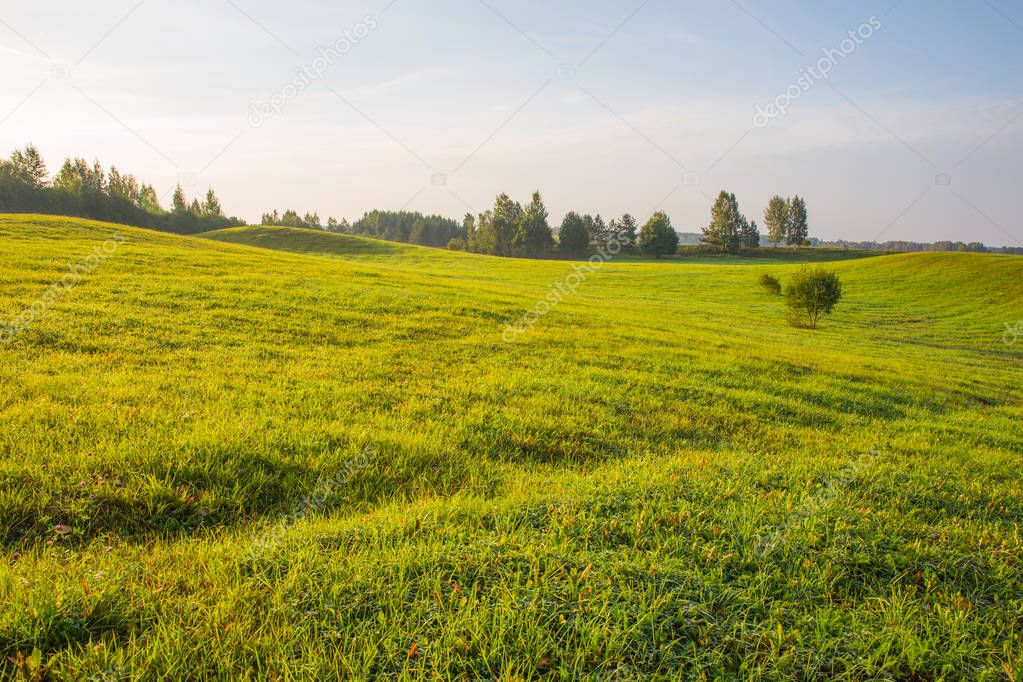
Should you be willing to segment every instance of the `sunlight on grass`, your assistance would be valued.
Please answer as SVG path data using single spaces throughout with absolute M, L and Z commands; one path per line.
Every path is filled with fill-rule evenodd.
M 1020 561 L 1023 346 L 1003 343 L 1005 325 L 1023 317 L 1023 258 L 981 254 L 911 254 L 833 261 L 847 295 L 816 332 L 788 327 L 783 303 L 759 287 L 764 272 L 788 281 L 799 260 L 609 262 L 513 344 L 501 332 L 572 270 L 571 262 L 506 260 L 288 228 L 236 228 L 195 239 L 60 217 L 0 216 L 0 323 L 23 313 L 78 260 L 118 231 L 125 237 L 118 250 L 0 349 L 0 652 L 11 675 L 38 649 L 43 672 L 55 677 L 222 678 L 368 677 L 496 679 L 671 676 L 891 679 L 1020 679 L 1023 566 Z

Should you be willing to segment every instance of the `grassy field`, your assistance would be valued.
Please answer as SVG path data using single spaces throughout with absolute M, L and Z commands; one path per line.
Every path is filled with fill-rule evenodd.
M 834 261 L 848 295 L 817 332 L 788 327 L 784 306 L 756 284 L 765 271 L 784 280 L 800 266 L 793 258 L 606 263 L 509 343 L 504 332 L 580 267 L 568 262 L 504 260 L 301 230 L 246 227 L 190 238 L 71 219 L 0 215 L 0 322 L 14 327 L 0 351 L 0 675 L 41 679 L 552 679 L 1023 680 L 1023 343 L 1005 344 L 1005 325 L 1023 318 L 1023 257 L 970 254 L 909 254 Z M 53 290 L 78 265 L 74 286 Z

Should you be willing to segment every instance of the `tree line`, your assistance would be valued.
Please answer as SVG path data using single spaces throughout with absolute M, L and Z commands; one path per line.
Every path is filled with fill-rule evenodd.
M 711 249 L 722 252 L 734 252 L 753 249 L 760 247 L 761 235 L 757 223 L 750 220 L 741 213 L 735 194 L 722 190 L 712 208 L 710 225 L 703 229 L 702 243 Z M 768 242 L 774 245 L 784 243 L 790 246 L 805 246 L 809 244 L 808 214 L 805 200 L 798 196 L 787 199 L 777 196 L 771 199 L 764 214 Z
M 859 241 L 837 240 L 831 241 L 815 240 L 813 245 L 818 247 L 899 252 L 959 252 L 982 253 L 996 253 L 1016 255 L 1023 255 L 1023 247 L 990 247 L 981 242 L 968 242 L 944 240 L 928 243 L 924 243 L 900 240 L 892 240 L 883 242 L 871 241 Z
M 508 257 L 576 257 L 613 244 L 624 251 L 659 257 L 677 254 L 680 239 L 666 213 L 657 211 L 641 227 L 630 213 L 607 221 L 602 216 L 569 211 L 558 226 L 551 225 L 548 211 L 539 192 L 534 192 L 529 202 L 521 204 L 502 192 L 491 209 L 475 215 L 467 212 L 461 223 L 450 218 L 407 211 L 369 211 L 353 223 L 331 217 L 324 224 L 317 213 L 300 214 L 292 209 L 262 214 L 261 224 L 325 230 L 394 241 Z M 134 176 L 78 158 L 68 158 L 52 179 L 38 150 L 31 144 L 12 153 L 9 159 L 0 159 L 0 212 L 38 213 L 75 216 L 187 234 L 247 224 L 239 218 L 227 217 L 212 187 L 202 201 L 194 197 L 190 202 L 180 185 L 174 190 L 169 210 L 164 210 L 154 186 L 139 182 Z M 757 248 L 761 239 L 756 223 L 743 216 L 734 194 L 722 191 L 712 209 L 710 225 L 703 230 L 703 246 L 725 252 Z M 798 196 L 791 199 L 773 198 L 764 215 L 770 243 L 807 244 L 807 204 Z
M 133 175 L 121 173 L 115 166 L 105 170 L 98 161 L 90 163 L 80 158 L 67 158 L 58 172 L 51 178 L 44 161 L 37 148 L 30 144 L 23 150 L 15 150 L 8 159 L 0 159 L 0 212 L 66 215 L 187 234 L 246 224 L 242 219 L 225 216 L 219 200 L 211 187 L 202 202 L 195 198 L 189 203 L 180 185 L 175 189 L 170 211 L 162 209 L 158 194 L 151 184 L 140 183 Z
M 493 208 L 477 215 L 466 213 L 461 223 L 438 215 L 424 215 L 418 212 L 372 210 L 353 223 L 329 218 L 324 225 L 316 213 L 301 215 L 293 210 L 263 214 L 261 223 L 267 225 L 310 228 L 408 243 L 508 257 L 542 258 L 563 256 L 578 257 L 590 251 L 613 243 L 624 249 L 655 256 L 672 255 L 678 250 L 678 236 L 666 214 L 658 211 L 641 229 L 631 213 L 606 221 L 602 216 L 569 212 L 558 226 L 551 226 L 548 211 L 539 192 L 535 192 L 528 203 L 522 205 L 503 193 L 496 198 Z
M 369 211 L 354 223 L 330 217 L 324 225 L 317 213 L 300 214 L 292 209 L 263 214 L 261 224 L 267 225 L 309 228 L 497 256 L 530 258 L 577 257 L 613 244 L 627 253 L 637 253 L 658 258 L 678 254 L 680 238 L 667 214 L 661 211 L 655 213 L 641 226 L 631 213 L 608 220 L 601 216 L 569 211 L 558 225 L 553 225 L 541 195 L 537 190 L 526 204 L 520 203 L 504 193 L 497 196 L 492 208 L 478 214 L 466 213 L 461 223 L 442 216 L 409 211 Z M 761 247 L 761 237 L 757 223 L 742 215 L 735 194 L 722 191 L 712 208 L 710 225 L 702 230 L 702 248 L 717 252 L 737 252 Z M 773 198 L 764 214 L 770 244 L 809 245 L 806 203 L 800 196 L 789 199 Z
M 310 213 L 300 216 L 296 211 L 288 209 L 282 213 L 276 212 L 262 214 L 261 225 L 321 229 L 331 232 L 364 236 L 392 241 L 444 248 L 453 239 L 465 239 L 464 227 L 455 220 L 436 215 L 424 215 L 419 212 L 374 210 L 366 213 L 357 221 L 350 223 L 345 219 L 338 220 L 330 216 L 324 225 L 317 213 Z
M 640 229 L 635 218 L 629 213 L 606 222 L 600 214 L 596 216 L 569 211 L 556 229 L 550 224 L 548 211 L 539 192 L 534 192 L 529 202 L 523 205 L 503 193 L 496 198 L 493 208 L 475 216 L 468 212 L 463 219 L 464 236 L 451 240 L 448 248 L 492 255 L 537 258 L 556 256 L 576 257 L 595 249 L 612 246 L 629 251 L 637 251 L 656 257 L 677 253 L 678 237 L 666 213 L 657 212 Z
M 606 222 L 602 216 L 569 212 L 558 226 L 550 226 L 548 213 L 538 191 L 525 206 L 511 200 L 506 193 L 498 196 L 492 209 L 478 215 L 466 214 L 462 222 L 441 216 L 408 211 L 370 211 L 353 223 L 331 217 L 324 224 L 317 213 L 300 214 L 293 210 L 263 214 L 260 224 L 317 229 L 435 247 L 444 247 L 502 256 L 536 257 L 579 256 L 613 241 L 625 249 L 657 257 L 677 253 L 679 239 L 667 215 L 658 211 L 641 228 L 630 213 Z M 215 192 L 210 188 L 203 199 L 188 199 L 180 185 L 173 192 L 170 209 L 163 209 L 157 190 L 112 166 L 106 170 L 95 160 L 92 164 L 81 158 L 68 158 L 52 178 L 37 148 L 30 144 L 0 160 L 0 212 L 68 215 L 185 234 L 248 224 L 240 218 L 226 216 Z M 948 251 L 1023 254 L 1021 247 L 988 247 L 979 242 L 940 241 L 932 243 L 902 241 L 870 242 L 810 240 L 806 200 L 798 195 L 788 198 L 773 196 L 764 212 L 767 242 L 773 245 L 810 246 L 888 251 Z M 742 215 L 735 195 L 722 190 L 712 207 L 710 224 L 702 229 L 701 248 L 724 253 L 760 248 L 762 238 L 757 223 Z

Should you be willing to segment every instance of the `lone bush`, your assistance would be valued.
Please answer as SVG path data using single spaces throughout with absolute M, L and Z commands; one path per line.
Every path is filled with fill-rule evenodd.
M 782 294 L 782 286 L 779 280 L 774 276 L 765 273 L 760 277 L 759 282 L 765 291 L 770 295 L 777 296 Z
M 817 268 L 804 267 L 793 278 L 786 290 L 787 304 L 792 310 L 794 316 L 791 321 L 802 327 L 804 312 L 811 328 L 816 329 L 819 317 L 823 314 L 830 314 L 836 304 L 842 299 L 842 285 L 836 273 L 819 267 Z

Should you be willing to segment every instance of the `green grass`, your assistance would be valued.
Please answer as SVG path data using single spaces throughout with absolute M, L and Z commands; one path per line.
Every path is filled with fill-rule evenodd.
M 784 280 L 800 266 L 795 260 L 608 262 L 510 345 L 501 334 L 580 264 L 492 258 L 300 230 L 246 227 L 188 238 L 73 219 L 0 215 L 0 322 L 15 318 L 118 229 L 126 241 L 0 352 L 0 675 L 61 679 L 302 678 L 498 679 L 577 678 L 998 680 L 1023 678 L 1023 479 L 1023 343 L 1003 344 L 1004 325 L 1023 318 L 1023 258 L 976 254 L 910 254 L 835 261 L 848 296 L 816 332 L 788 327 L 782 299 L 765 295 L 756 281 L 766 271 Z

